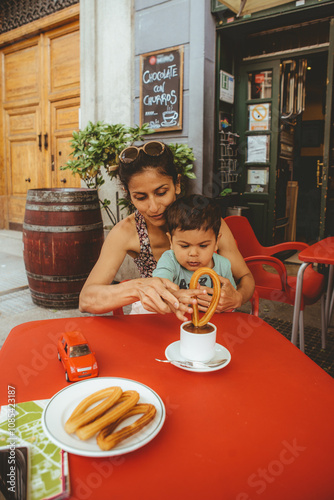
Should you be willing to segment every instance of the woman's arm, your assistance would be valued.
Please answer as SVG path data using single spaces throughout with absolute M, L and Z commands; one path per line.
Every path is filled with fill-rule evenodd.
M 230 261 L 233 276 L 237 286 L 237 290 L 232 290 L 233 287 L 228 287 L 228 297 L 226 297 L 226 308 L 223 309 L 229 308 L 228 303 L 233 303 L 233 308 L 239 307 L 250 299 L 254 293 L 255 285 L 254 279 L 241 254 L 238 249 L 232 233 L 226 223 L 222 219 L 221 228 L 221 237 L 219 241 L 218 253 L 226 258 Z M 220 307 L 224 305 L 224 287 L 222 287 L 222 294 Z
M 220 299 L 217 308 L 217 312 L 221 312 L 238 308 L 252 297 L 255 287 L 255 283 L 252 275 L 237 247 L 235 240 L 227 224 L 222 219 L 221 230 L 220 228 L 221 235 L 218 246 L 218 253 L 229 260 L 231 264 L 232 274 L 238 287 L 235 289 L 227 278 L 219 277 L 222 284 Z M 213 290 L 207 287 L 207 296 L 202 296 L 198 297 L 199 310 L 206 311 L 212 296 Z
M 179 288 L 170 281 L 158 278 L 135 279 L 118 284 L 111 285 L 128 251 L 133 251 L 135 234 L 133 232 L 133 226 L 130 218 L 126 218 L 115 226 L 108 235 L 103 245 L 99 259 L 92 270 L 80 294 L 79 301 L 79 311 L 97 314 L 102 314 L 132 303 L 140 299 L 145 309 L 163 314 L 171 311 L 171 306 L 174 310 L 179 308 L 178 301 L 167 289 L 173 290 Z

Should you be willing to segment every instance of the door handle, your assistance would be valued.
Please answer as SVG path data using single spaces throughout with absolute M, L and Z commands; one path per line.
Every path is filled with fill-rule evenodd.
M 67 182 L 66 178 L 64 178 L 60 180 L 60 182 L 65 184 Z
M 30 184 L 31 180 L 29 177 L 25 179 L 25 182 L 29 182 Z
M 44 147 L 46 151 L 48 148 L 48 135 L 46 132 L 44 135 Z
M 38 142 L 39 150 L 42 151 L 42 136 L 41 132 L 38 136 Z
M 323 167 L 323 163 L 320 162 L 320 160 L 317 160 L 317 170 L 316 174 L 317 180 L 317 188 L 321 187 L 322 186 L 322 182 L 320 182 L 320 166 L 321 168 Z

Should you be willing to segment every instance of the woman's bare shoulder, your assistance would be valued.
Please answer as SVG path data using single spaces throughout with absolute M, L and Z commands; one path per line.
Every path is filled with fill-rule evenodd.
M 111 230 L 106 238 L 105 243 L 108 247 L 109 244 L 117 244 L 117 246 L 121 245 L 126 251 L 136 250 L 137 249 L 132 247 L 136 246 L 138 239 L 135 221 L 134 214 L 131 214 L 117 223 Z

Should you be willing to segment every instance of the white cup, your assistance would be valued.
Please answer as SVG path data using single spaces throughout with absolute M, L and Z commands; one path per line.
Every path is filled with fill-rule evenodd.
M 184 329 L 184 325 L 193 325 L 188 321 L 181 324 L 180 331 L 180 352 L 181 356 L 188 360 L 206 362 L 210 361 L 215 356 L 216 334 L 216 326 L 211 323 L 207 323 L 206 327 L 211 327 L 211 331 L 204 333 L 193 333 Z

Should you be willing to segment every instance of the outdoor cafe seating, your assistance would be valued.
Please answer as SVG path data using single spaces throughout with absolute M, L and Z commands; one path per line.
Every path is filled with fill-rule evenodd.
M 293 251 L 301 251 L 310 247 L 306 243 L 293 241 L 280 243 L 275 245 L 266 247 L 260 244 L 254 232 L 248 219 L 243 216 L 229 216 L 224 219 L 234 236 L 240 251 L 254 277 L 256 289 L 259 298 L 295 305 L 297 281 L 297 276 L 289 276 L 285 264 L 276 256 L 282 252 Z M 300 347 L 304 351 L 304 310 L 305 306 L 315 304 L 319 299 L 323 303 L 321 308 L 322 314 L 322 337 L 324 340 L 326 327 L 325 316 L 325 276 L 315 270 L 310 266 L 305 270 L 301 293 L 301 297 L 296 315 L 296 327 L 299 331 Z

